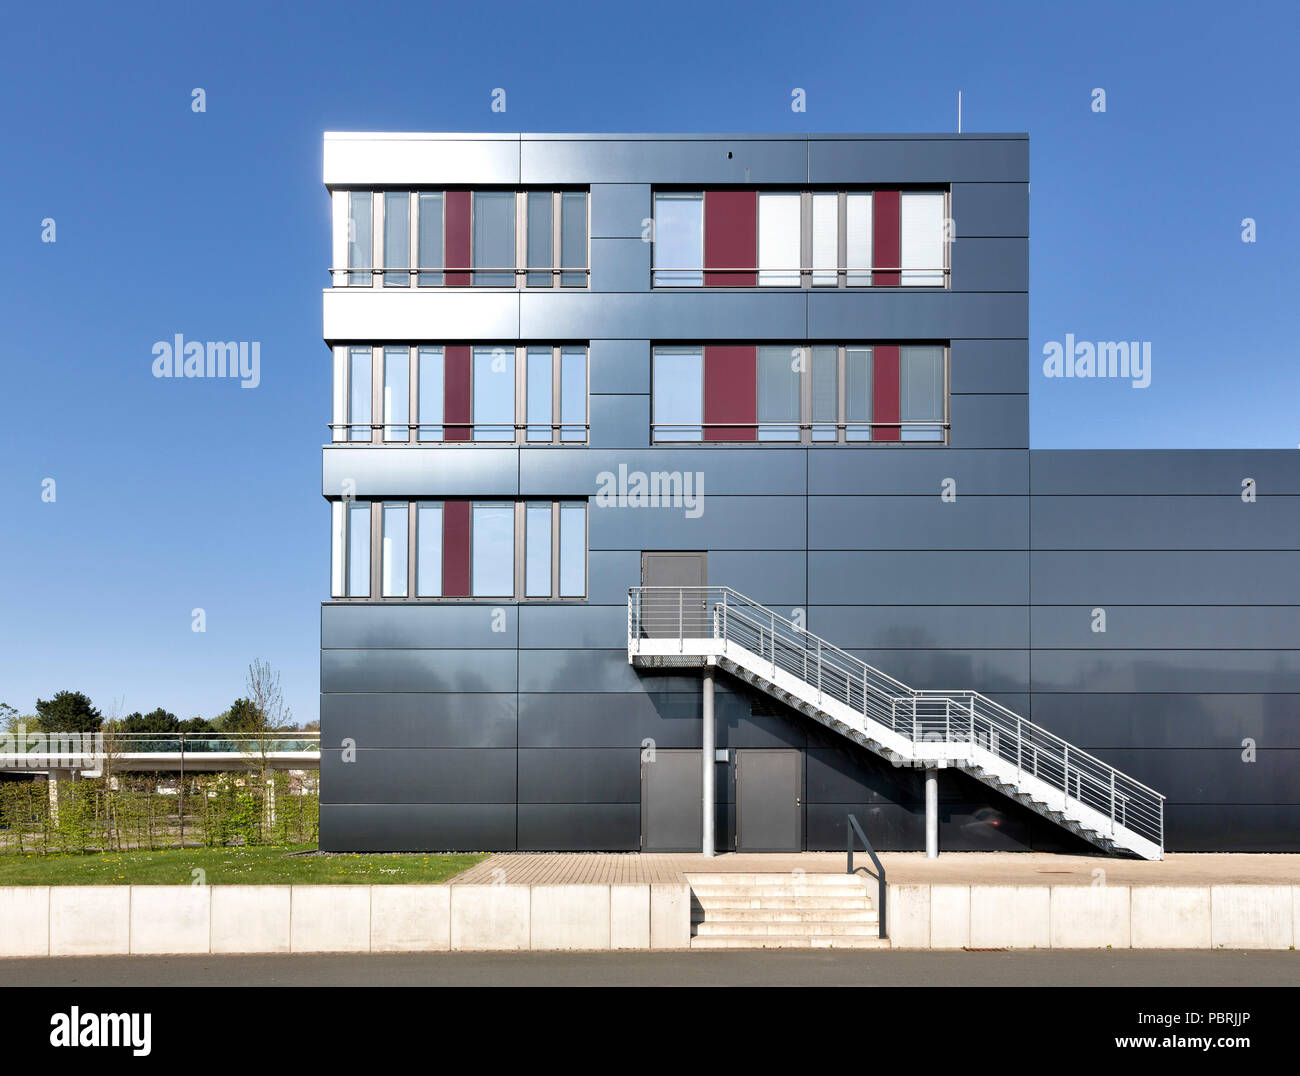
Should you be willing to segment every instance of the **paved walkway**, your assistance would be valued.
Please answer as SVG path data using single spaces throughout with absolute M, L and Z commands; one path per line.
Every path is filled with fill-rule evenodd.
M 929 861 L 920 853 L 885 853 L 881 855 L 890 884 L 1090 885 L 1101 870 L 1108 885 L 1300 884 L 1300 855 L 1264 854 L 1170 854 L 1161 863 L 1099 856 L 1072 856 L 1031 853 L 948 853 Z M 498 853 L 453 879 L 451 884 L 529 884 L 534 885 L 632 883 L 679 883 L 690 873 L 789 873 L 799 869 L 808 873 L 837 873 L 845 871 L 846 856 L 842 851 L 780 854 L 730 853 L 707 859 L 697 854 L 589 853 Z M 859 852 L 854 865 L 870 867 L 870 859 Z

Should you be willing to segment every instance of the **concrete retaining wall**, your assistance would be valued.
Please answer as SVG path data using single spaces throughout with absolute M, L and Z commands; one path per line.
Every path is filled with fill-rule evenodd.
M 690 896 L 687 884 L 673 885 L 472 886 L 402 885 L 0 887 L 0 957 L 86 955 L 493 950 L 686 948 L 690 939 Z
M 889 890 L 888 931 L 894 948 L 941 948 L 1283 949 L 1294 948 L 1300 935 L 1300 886 L 1069 886 L 897 885 Z

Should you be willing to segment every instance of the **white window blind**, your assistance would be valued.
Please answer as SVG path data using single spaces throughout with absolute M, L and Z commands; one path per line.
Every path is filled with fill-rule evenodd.
M 796 193 L 774 193 L 759 195 L 758 251 L 759 255 L 759 286 L 798 287 L 800 283 L 800 195 Z
M 943 238 L 944 194 L 936 192 L 904 192 L 901 197 L 901 265 L 903 269 L 901 280 L 902 286 L 928 286 L 943 287 L 944 247 Z
M 835 287 L 837 283 L 839 195 L 832 193 L 815 193 L 812 199 L 812 283 L 814 287 Z
M 871 267 L 873 247 L 872 238 L 872 195 L 868 193 L 849 193 L 846 199 L 846 258 L 848 271 L 847 286 L 871 286 L 872 274 L 867 270 Z

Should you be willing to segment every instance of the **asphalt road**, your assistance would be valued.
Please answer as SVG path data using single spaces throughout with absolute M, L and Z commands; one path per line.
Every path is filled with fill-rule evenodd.
M 1300 952 L 1075 951 L 981 952 L 867 951 L 784 951 L 720 952 L 351 954 L 160 957 L 104 957 L 0 960 L 0 983 L 9 986 L 447 986 L 884 986 L 1294 986 L 1300 984 Z

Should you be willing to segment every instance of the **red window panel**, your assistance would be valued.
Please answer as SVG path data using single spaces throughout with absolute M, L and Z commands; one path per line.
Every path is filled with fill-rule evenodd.
M 471 348 L 467 345 L 445 347 L 444 398 L 444 441 L 467 441 L 471 439 Z
M 706 346 L 704 364 L 704 440 L 709 441 L 756 441 L 756 426 L 709 425 L 711 423 L 754 423 L 757 417 L 756 347 L 752 346 Z
M 442 569 L 443 595 L 449 597 L 467 597 L 470 592 L 470 533 L 471 503 L 467 500 L 446 500 L 443 506 L 443 562 Z
M 901 200 L 899 191 L 876 190 L 873 195 L 872 213 L 873 223 L 873 264 L 887 267 L 887 271 L 877 271 L 873 273 L 873 286 L 900 286 L 900 274 L 897 270 L 901 264 L 900 209 Z
M 757 193 L 753 191 L 704 191 L 704 286 L 757 286 L 756 273 L 718 272 L 709 273 L 708 269 L 741 268 L 755 269 L 757 262 Z
M 471 191 L 448 191 L 445 195 L 445 265 L 456 267 L 467 267 L 471 265 L 472 254 L 471 237 Z M 445 281 L 447 286 L 469 286 L 471 282 L 471 272 L 446 272 Z
M 896 345 L 876 345 L 873 350 L 873 422 L 878 423 L 898 423 L 900 415 L 900 348 Z M 900 441 L 900 429 L 897 425 L 883 426 L 873 426 L 872 437 L 878 441 Z

